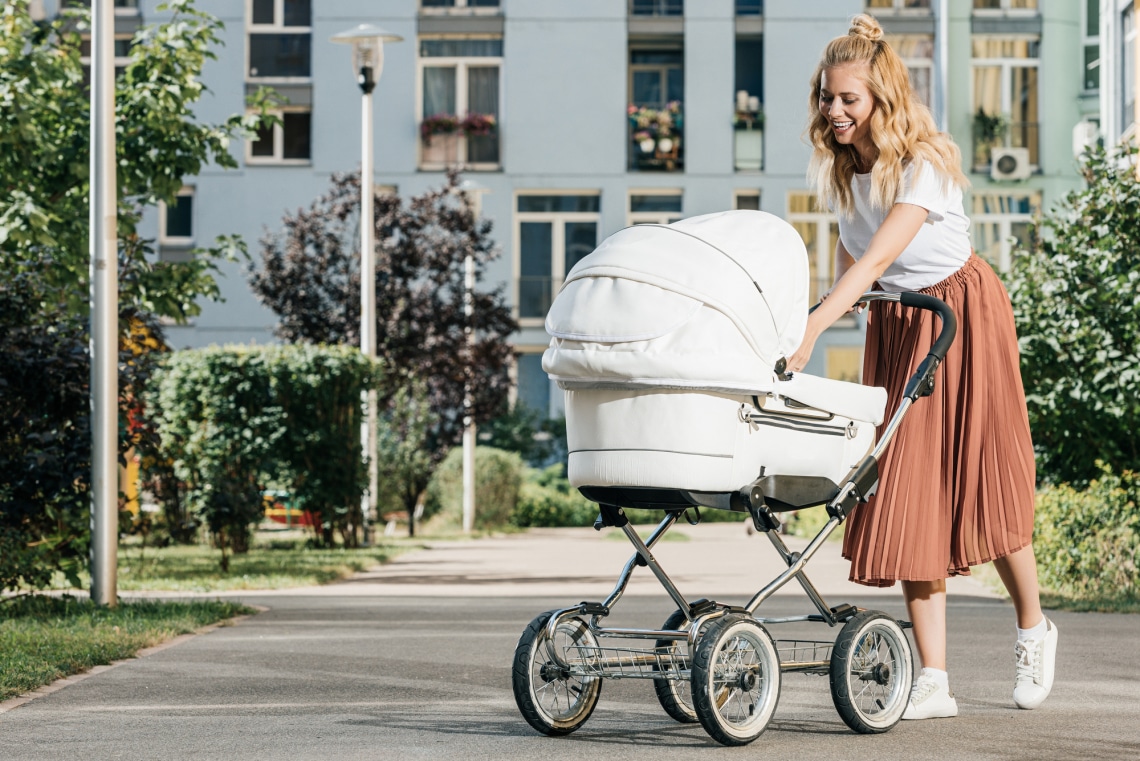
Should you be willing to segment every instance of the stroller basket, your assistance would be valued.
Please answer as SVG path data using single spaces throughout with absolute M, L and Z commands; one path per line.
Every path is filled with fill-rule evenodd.
M 568 649 L 570 672 L 575 675 L 583 677 L 649 679 L 668 679 L 686 681 L 690 678 L 690 660 L 684 647 L 660 646 L 649 648 L 641 648 L 577 645 Z

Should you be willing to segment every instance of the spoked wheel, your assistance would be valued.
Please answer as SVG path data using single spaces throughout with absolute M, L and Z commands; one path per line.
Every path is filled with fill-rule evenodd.
M 912 657 L 909 642 L 901 628 L 893 618 L 877 611 L 862 611 L 845 624 L 834 645 L 830 665 L 830 685 L 834 704 L 841 718 L 855 732 L 866 734 L 886 732 L 898 722 L 907 706 L 912 678 Z
M 657 698 L 665 712 L 672 718 L 681 723 L 696 723 L 698 719 L 691 697 L 690 680 L 659 678 L 654 680 L 654 686 Z M 665 652 L 669 655 L 661 657 L 663 669 L 668 670 L 677 666 L 681 660 L 691 663 L 691 659 L 687 641 L 657 640 L 656 647 L 659 652 Z M 687 616 L 680 610 L 676 610 L 662 625 L 662 630 L 677 630 L 688 622 Z
M 554 611 L 549 611 L 536 617 L 523 632 L 515 651 L 512 673 L 512 684 L 517 706 L 525 720 L 538 731 L 548 735 L 564 735 L 573 732 L 589 718 L 598 701 L 602 680 L 598 677 L 577 675 L 559 667 L 548 655 L 546 625 Z M 588 661 L 597 656 L 597 639 L 581 619 L 572 618 L 558 625 L 553 643 L 562 658 L 569 663 Z
M 732 614 L 715 621 L 699 639 L 692 665 L 692 698 L 697 717 L 709 735 L 722 744 L 731 746 L 749 744 L 764 732 L 776 708 L 780 687 L 780 667 L 778 654 L 771 638 L 763 626 L 749 616 Z

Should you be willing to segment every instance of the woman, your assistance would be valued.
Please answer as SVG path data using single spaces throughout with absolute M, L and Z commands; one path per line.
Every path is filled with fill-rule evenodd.
M 804 369 L 818 336 L 874 286 L 889 291 L 918 291 L 945 300 L 958 317 L 959 333 L 937 376 L 935 394 L 912 408 L 879 466 L 882 477 L 877 496 L 851 514 L 842 552 L 852 561 L 851 580 L 870 586 L 890 586 L 900 580 L 922 665 L 903 719 L 950 717 L 958 714 L 946 673 L 946 577 L 968 574 L 970 566 L 993 561 L 1015 607 L 1018 630 L 1014 700 L 1020 708 L 1033 709 L 1048 696 L 1053 680 L 1057 629 L 1041 612 L 1032 537 L 1035 469 L 1011 307 L 1003 286 L 991 268 L 972 253 L 961 195 L 967 181 L 960 168 L 961 154 L 947 135 L 938 132 L 928 110 L 915 99 L 905 66 L 883 39 L 875 19 L 862 14 L 854 19 L 848 34 L 829 43 L 812 78 L 810 137 L 814 149 L 809 174 L 822 201 L 838 213 L 840 238 L 835 250 L 837 281 L 810 318 L 803 342 L 787 363 L 791 372 Z M 863 382 L 887 388 L 889 413 L 898 408 L 906 382 L 938 335 L 937 319 L 928 311 L 910 310 L 892 302 L 873 302 L 868 319 Z

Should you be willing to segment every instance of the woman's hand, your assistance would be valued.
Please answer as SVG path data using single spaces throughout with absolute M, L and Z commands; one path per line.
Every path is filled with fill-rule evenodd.
M 785 371 L 793 373 L 802 371 L 809 361 L 816 341 L 816 337 L 809 334 L 793 354 L 787 358 Z

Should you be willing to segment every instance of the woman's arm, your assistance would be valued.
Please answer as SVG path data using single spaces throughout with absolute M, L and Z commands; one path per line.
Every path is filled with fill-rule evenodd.
M 844 272 L 828 296 L 810 316 L 801 346 L 788 358 L 787 371 L 799 372 L 806 366 L 817 338 L 841 316 L 849 311 L 863 293 L 868 290 L 911 242 L 927 218 L 928 210 L 912 204 L 898 203 L 893 206 L 883 223 L 873 237 L 864 255 Z

